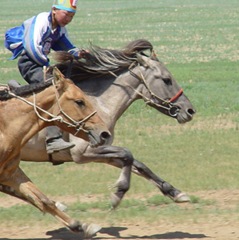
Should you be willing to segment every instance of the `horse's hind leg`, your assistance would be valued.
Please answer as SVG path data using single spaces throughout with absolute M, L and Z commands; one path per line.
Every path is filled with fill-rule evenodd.
M 67 227 L 72 231 L 77 232 L 84 232 L 85 236 L 89 237 L 93 235 L 100 230 L 99 226 L 92 224 L 88 225 L 86 224 L 82 224 L 77 221 L 72 219 L 66 214 L 62 211 L 56 207 L 55 202 L 51 200 L 40 191 L 30 180 L 18 166 L 15 172 L 11 179 L 7 181 L 0 185 L 0 191 L 16 197 L 21 199 L 33 205 L 43 212 L 45 213 L 49 213 L 59 220 Z

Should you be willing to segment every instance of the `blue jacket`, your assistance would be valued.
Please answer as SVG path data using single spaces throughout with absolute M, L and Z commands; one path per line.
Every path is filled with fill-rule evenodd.
M 38 64 L 42 66 L 49 66 L 49 60 L 47 56 L 50 52 L 51 48 L 56 51 L 62 50 L 63 51 L 69 51 L 72 55 L 78 56 L 79 49 L 72 44 L 68 38 L 67 31 L 65 27 L 58 26 L 56 29 L 52 30 L 52 14 L 48 12 L 43 12 L 25 21 L 24 21 L 22 25 L 8 30 L 5 35 L 5 47 L 12 51 L 13 55 L 10 59 L 15 59 L 24 51 Z

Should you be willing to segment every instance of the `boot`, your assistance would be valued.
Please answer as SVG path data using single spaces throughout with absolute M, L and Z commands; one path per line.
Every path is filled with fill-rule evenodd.
M 70 142 L 67 142 L 62 139 L 62 135 L 61 131 L 58 127 L 54 126 L 50 126 L 46 128 L 46 149 L 48 154 L 52 154 L 52 153 L 61 151 L 62 150 L 66 150 L 74 147 L 76 145 Z
M 46 148 L 47 154 L 52 154 L 56 152 L 73 148 L 76 145 L 74 144 L 73 143 L 64 141 L 61 137 L 57 137 L 59 138 L 53 138 L 46 140 Z

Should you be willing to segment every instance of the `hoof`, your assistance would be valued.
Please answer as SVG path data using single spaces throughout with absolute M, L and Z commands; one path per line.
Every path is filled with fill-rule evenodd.
M 84 223 L 83 225 L 82 223 L 82 229 L 84 232 L 84 238 L 90 238 L 95 235 L 95 234 L 101 230 L 101 227 L 99 225 L 95 224 L 89 224 L 89 225 Z
M 81 228 L 80 222 L 75 220 L 72 220 L 68 226 L 67 227 L 73 232 L 77 232 L 75 233 L 82 231 Z
M 185 193 L 179 193 L 178 195 L 173 198 L 174 202 L 178 203 L 182 203 L 189 202 L 191 201 L 190 197 Z

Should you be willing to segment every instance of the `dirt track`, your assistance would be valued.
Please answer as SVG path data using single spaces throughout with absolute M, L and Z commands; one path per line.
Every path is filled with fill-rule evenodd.
M 155 223 L 145 225 L 143 221 L 135 223 L 126 221 L 112 227 L 107 226 L 107 224 L 102 224 L 102 230 L 92 239 L 171 239 L 176 240 L 180 239 L 189 240 L 209 239 L 226 240 L 239 239 L 239 221 L 238 210 L 235 214 L 227 215 L 216 215 L 212 214 L 204 219 L 202 217 L 196 221 L 192 219 L 186 219 L 180 222 L 174 223 L 170 222 L 170 220 L 157 222 L 157 226 Z M 0 240 L 6 239 L 15 240 L 31 240 L 51 239 L 58 240 L 68 240 L 83 239 L 81 235 L 75 234 L 70 232 L 57 223 L 52 223 L 55 224 L 47 227 L 39 225 L 30 225 L 22 227 L 11 226 L 11 228 L 0 224 Z M 234 191 L 224 190 L 222 191 L 198 192 L 197 195 L 201 197 L 206 196 L 207 199 L 212 199 L 217 201 L 217 205 L 226 212 L 227 209 L 238 208 L 239 198 L 239 191 Z M 2 206 L 3 202 L 0 202 L 0 206 Z M 9 205 L 9 201 L 6 201 Z
M 93 239 L 163 239 L 171 239 L 175 240 L 182 239 L 196 239 L 194 240 L 203 239 L 211 239 L 224 240 L 239 239 L 239 229 L 238 231 L 239 222 L 225 222 L 215 219 L 211 219 L 212 223 L 199 223 L 195 224 L 189 223 L 185 223 L 174 225 L 169 222 L 168 223 L 164 222 L 161 226 L 146 226 L 142 224 L 133 225 L 124 223 L 119 226 L 115 227 L 103 227 L 101 230 Z M 77 235 L 68 231 L 67 229 L 63 228 L 54 227 L 42 228 L 41 226 L 35 227 L 27 226 L 27 227 L 7 229 L 1 229 L 1 235 L 5 237 L 0 239 L 9 239 L 14 240 L 18 239 L 33 240 L 49 239 L 60 240 L 68 240 L 83 239 L 81 235 Z

